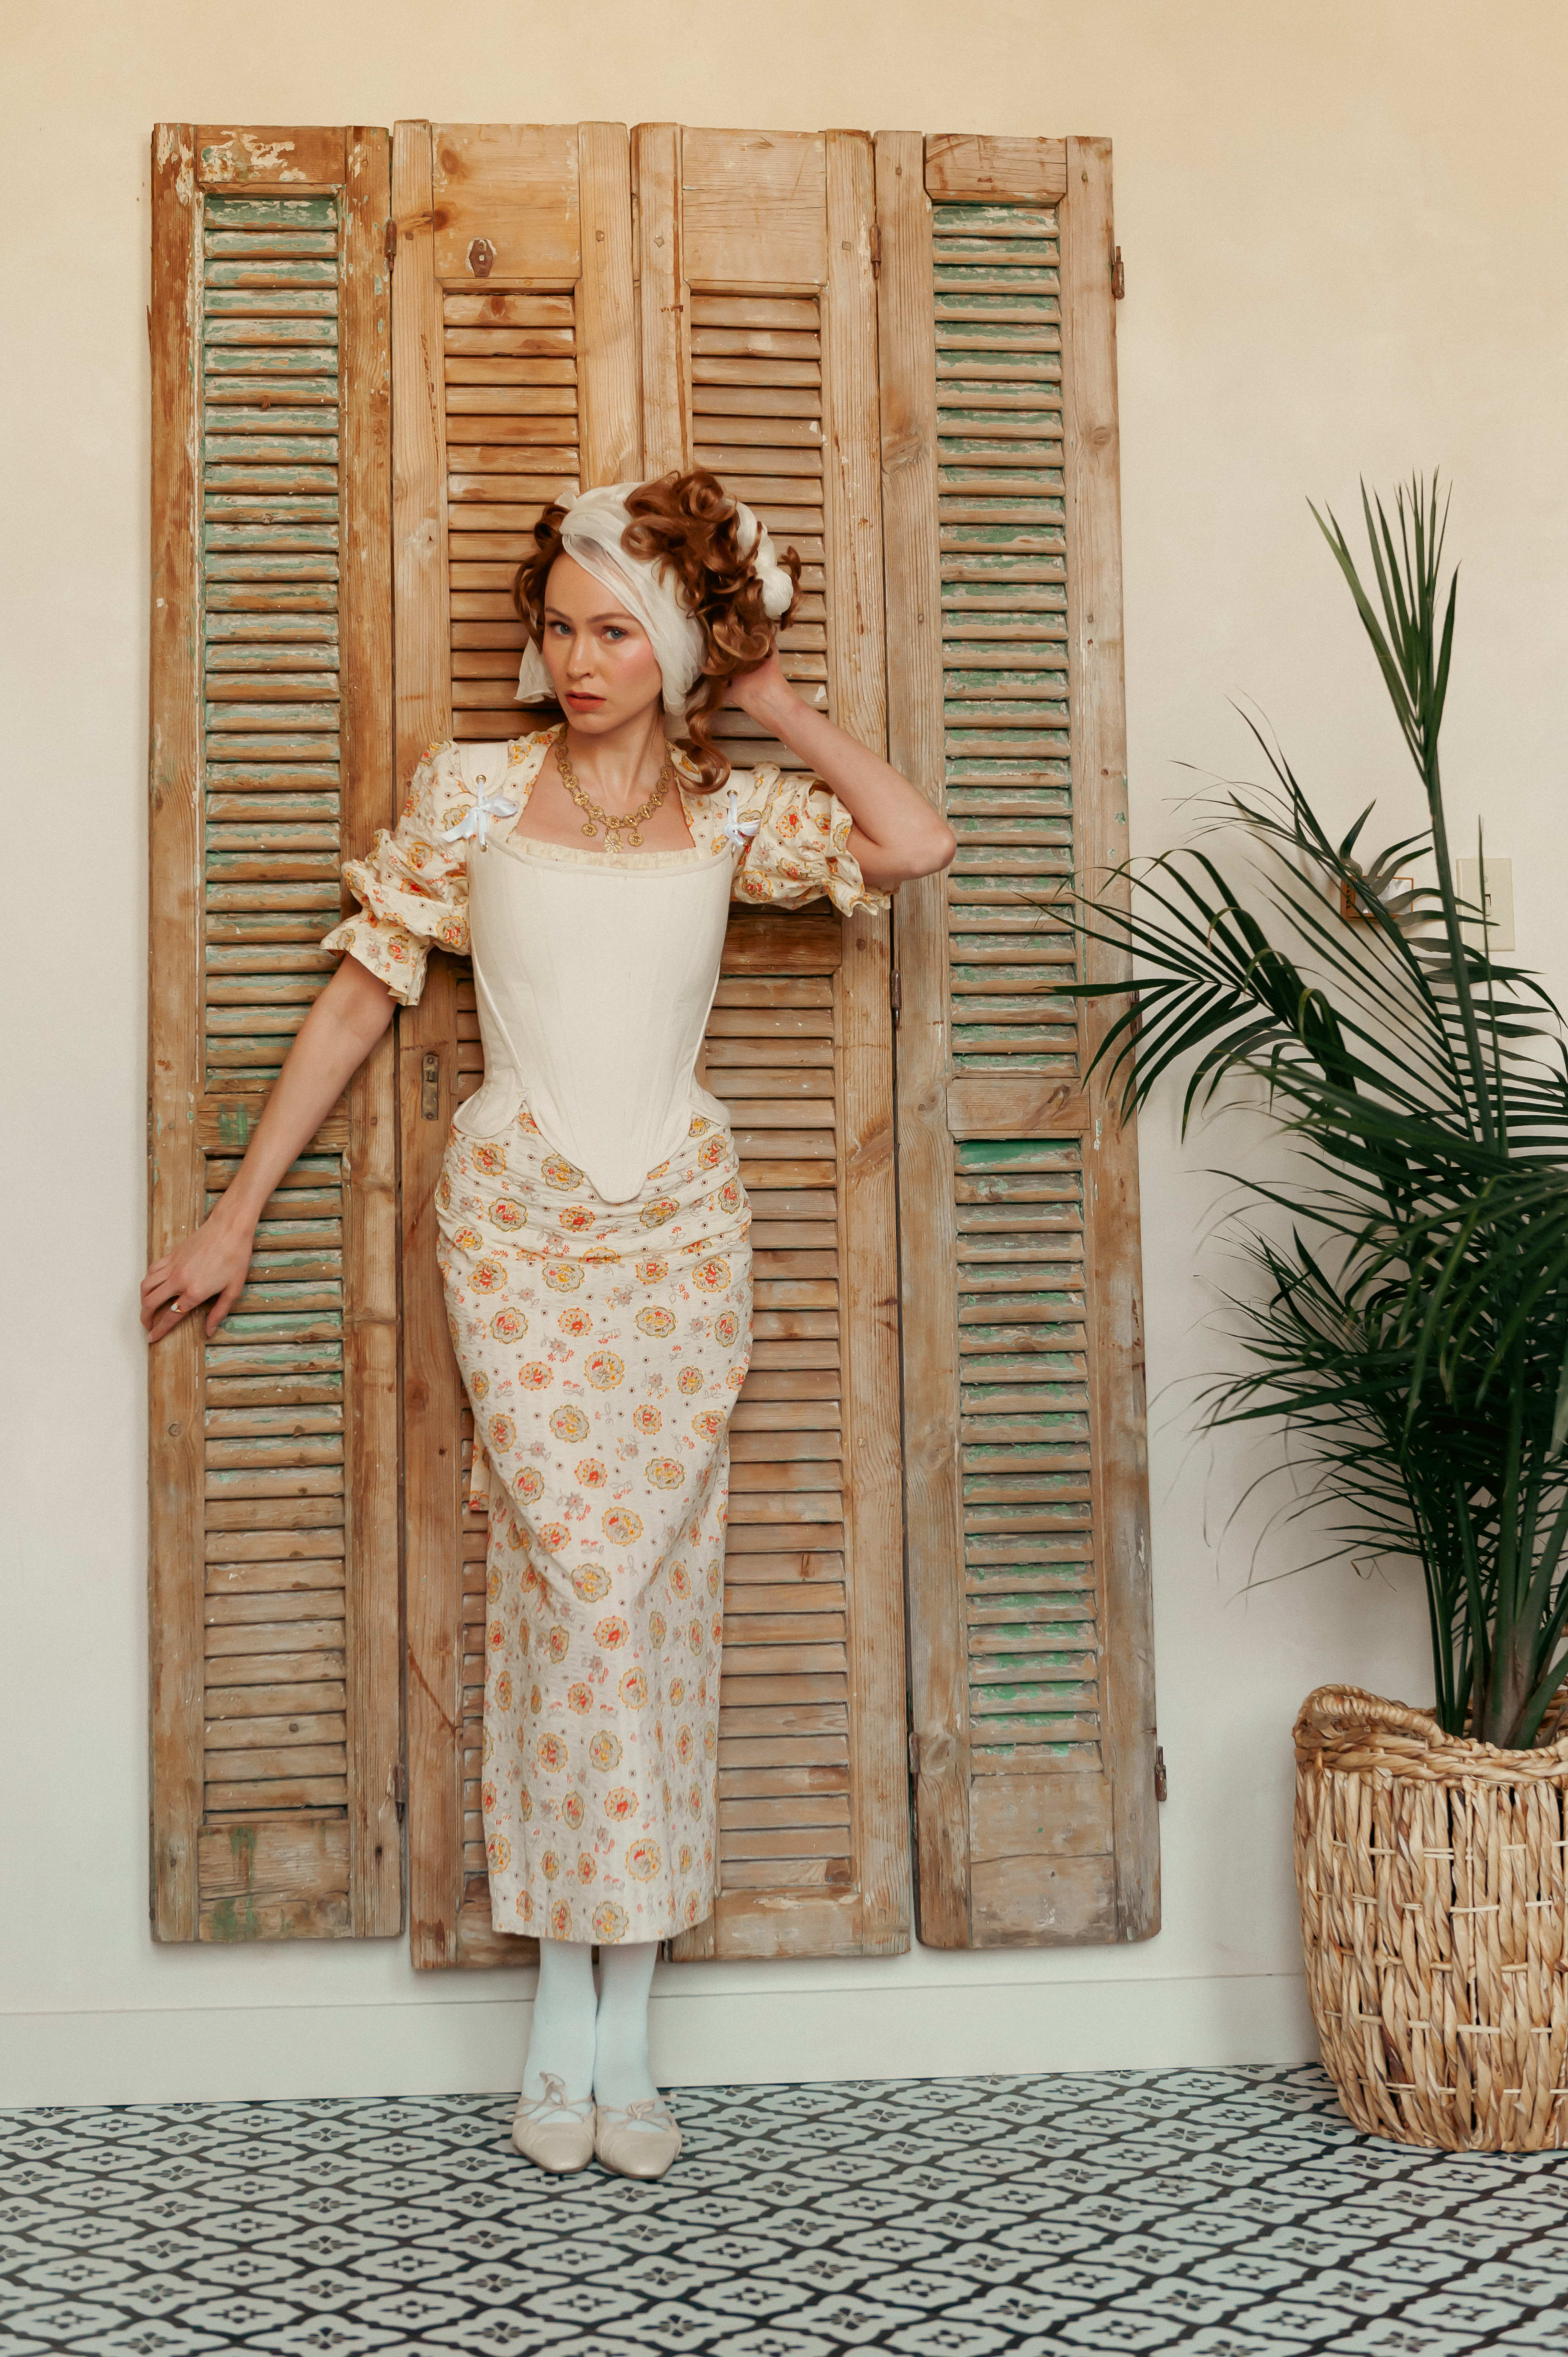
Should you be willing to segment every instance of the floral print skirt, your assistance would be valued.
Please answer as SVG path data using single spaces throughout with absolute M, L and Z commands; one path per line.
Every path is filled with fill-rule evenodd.
M 687 1140 L 628 1203 L 607 1203 L 577 1168 L 546 1146 L 526 1108 L 497 1139 L 472 1138 L 454 1126 L 436 1197 L 440 1259 L 452 1337 L 487 1463 L 490 1521 L 481 1792 L 494 1926 L 503 1932 L 607 1944 L 665 1939 L 711 1912 L 715 1881 L 717 1724 L 730 1413 L 746 1375 L 751 1336 L 750 1216 L 728 1127 L 694 1113 Z

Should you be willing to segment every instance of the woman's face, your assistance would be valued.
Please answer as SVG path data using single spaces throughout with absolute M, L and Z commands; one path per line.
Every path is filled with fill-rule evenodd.
M 644 629 L 609 588 L 564 554 L 552 565 L 545 589 L 542 653 L 556 694 L 575 728 L 585 734 L 607 734 L 640 716 L 662 698 L 662 678 L 654 651 Z

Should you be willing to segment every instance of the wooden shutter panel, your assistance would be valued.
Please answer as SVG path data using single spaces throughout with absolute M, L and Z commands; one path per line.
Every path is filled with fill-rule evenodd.
M 891 1953 L 908 1945 L 908 1866 L 895 1280 L 888 920 L 811 909 L 791 915 L 735 914 L 705 1049 L 705 1084 L 728 1103 L 754 1214 L 755 1340 L 751 1372 L 734 1415 L 719 1741 L 720 1898 L 710 1920 L 673 1943 L 677 1957 Z M 635 131 L 646 473 L 704 463 L 804 560 L 804 598 L 781 644 L 787 672 L 843 726 L 880 750 L 886 737 L 876 401 L 872 143 L 861 134 L 722 133 L 660 124 Z M 734 710 L 716 732 L 737 765 L 797 759 Z
M 1126 855 L 1110 156 L 1105 142 L 882 136 L 876 142 L 891 759 L 946 812 L 961 845 L 950 874 L 903 888 L 897 902 L 899 1150 L 910 1633 L 921 1940 L 945 1947 L 1143 1938 L 1158 1928 L 1157 1841 L 1135 1146 L 1096 1081 L 1082 1084 L 1098 1023 L 1058 994 L 1080 954 L 1054 902 L 1074 874 L 1089 882 Z M 1093 948 L 1082 971 L 1098 980 L 1116 970 Z
M 437 125 L 403 123 L 394 130 L 392 187 L 398 232 L 394 307 L 397 773 L 405 782 L 426 748 L 446 737 L 499 741 L 533 725 L 514 694 L 524 636 L 510 588 L 541 512 L 560 489 L 638 477 L 641 468 L 628 132 L 621 125 Z M 479 1796 L 487 1518 L 465 1506 L 473 1425 L 450 1344 L 435 1254 L 434 1196 L 454 1107 L 479 1085 L 483 1064 L 469 964 L 437 954 L 419 1006 L 398 1018 L 403 1149 L 411 1928 L 416 1965 L 484 1965 L 531 1961 L 535 1943 L 492 1931 Z
M 338 859 L 391 816 L 388 154 L 382 131 L 161 126 L 154 145 L 150 1105 L 150 1250 L 163 1254 L 198 1222 L 231 1178 L 290 1039 L 336 963 L 317 946 L 339 909 Z M 394 1107 L 391 1040 L 373 1055 L 266 1208 L 247 1290 L 212 1342 L 193 1316 L 150 1355 L 151 1913 L 159 1940 L 392 1934 L 401 1922 Z

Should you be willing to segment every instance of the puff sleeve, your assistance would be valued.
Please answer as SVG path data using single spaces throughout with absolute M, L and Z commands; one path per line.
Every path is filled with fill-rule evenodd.
M 771 764 L 751 772 L 750 790 L 740 794 L 742 824 L 756 823 L 756 832 L 736 868 L 731 897 L 748 904 L 795 908 L 817 897 L 827 897 L 846 916 L 858 908 L 883 911 L 890 907 L 890 895 L 868 888 L 849 845 L 852 814 L 825 784 L 809 774 L 783 772 Z
M 416 1003 L 423 990 L 429 951 L 432 944 L 463 954 L 469 947 L 466 842 L 443 840 L 445 833 L 457 823 L 473 797 L 463 782 L 455 743 L 434 746 L 416 767 L 396 829 L 378 831 L 372 848 L 361 858 L 344 861 L 341 873 L 361 908 L 329 932 L 321 946 L 354 955 L 406 1006 Z

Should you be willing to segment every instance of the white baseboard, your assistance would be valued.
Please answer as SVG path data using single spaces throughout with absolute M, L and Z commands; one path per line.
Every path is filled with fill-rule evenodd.
M 1317 2051 L 1300 1975 L 1011 1983 L 972 1987 L 702 1988 L 697 1966 L 680 1971 L 653 2000 L 654 2072 L 670 2086 L 955 2076 L 1309 2061 Z M 36 2012 L 0 2016 L 0 2104 L 33 2105 L 501 2092 L 517 2086 L 530 2006 L 525 1994 L 369 2004 Z

